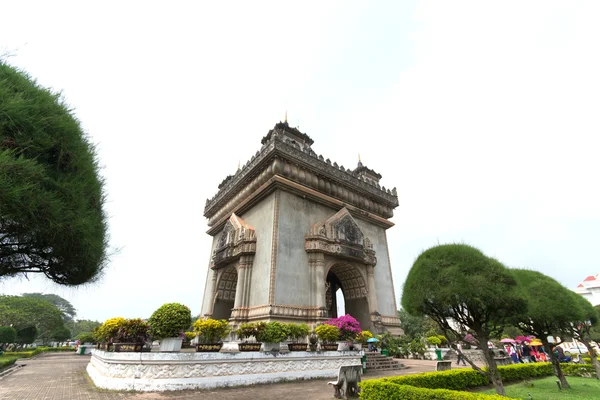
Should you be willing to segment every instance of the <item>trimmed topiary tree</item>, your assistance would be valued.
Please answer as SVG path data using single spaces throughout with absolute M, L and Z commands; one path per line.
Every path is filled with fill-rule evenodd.
M 467 331 L 471 331 L 477 346 L 483 353 L 489 368 L 485 371 L 466 358 L 474 369 L 491 380 L 498 394 L 505 395 L 504 387 L 493 356 L 489 350 L 487 344 L 491 337 L 498 337 L 514 312 L 526 308 L 527 304 L 525 299 L 517 290 L 517 283 L 509 270 L 498 261 L 483 254 L 479 249 L 463 244 L 447 244 L 433 247 L 421 253 L 414 263 L 405 282 L 402 299 L 403 308 L 412 315 L 427 315 L 433 319 L 445 333 L 449 332 L 462 339 Z
M 187 330 L 191 324 L 191 311 L 187 306 L 177 303 L 167 303 L 158 308 L 152 315 L 148 321 L 150 328 L 150 333 L 153 338 L 156 339 L 172 338 L 179 337 L 181 333 Z
M 13 327 L 7 326 L 0 326 L 0 350 L 2 350 L 4 345 L 14 343 L 16 339 L 17 332 L 16 331 Z

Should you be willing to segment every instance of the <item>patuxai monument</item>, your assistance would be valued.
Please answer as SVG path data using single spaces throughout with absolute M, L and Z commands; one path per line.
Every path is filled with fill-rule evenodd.
M 394 334 L 401 334 L 387 242 L 386 230 L 394 225 L 389 219 L 399 203 L 396 191 L 380 186 L 381 175 L 359 163 L 356 169 L 347 169 L 315 153 L 312 148 L 313 140 L 286 122 L 277 123 L 261 141 L 262 147 L 235 175 L 229 176 L 220 184 L 218 193 L 206 202 L 204 214 L 208 219 L 209 233 L 213 237 L 212 248 L 202 306 L 202 315 L 216 319 L 227 319 L 234 325 L 250 321 L 302 322 L 314 325 L 337 315 L 336 291 L 342 289 L 346 312 L 358 320 L 362 328 L 377 332 L 387 330 Z

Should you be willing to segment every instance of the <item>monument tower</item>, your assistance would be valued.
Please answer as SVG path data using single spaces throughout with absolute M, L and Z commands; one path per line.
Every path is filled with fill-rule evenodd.
M 390 190 L 380 186 L 381 175 L 359 163 L 353 171 L 314 153 L 312 148 L 313 140 L 286 122 L 278 122 L 261 141 L 262 147 L 235 175 L 229 176 L 220 184 L 218 193 L 206 202 L 204 214 L 208 219 L 208 232 L 213 238 L 211 254 L 202 306 L 202 315 L 217 319 L 227 319 L 234 325 L 250 321 L 267 321 L 302 322 L 314 325 L 337 315 L 336 291 L 342 289 L 346 313 L 356 318 L 363 328 L 379 333 L 387 329 L 396 335 L 401 333 L 397 310 L 388 249 L 386 230 L 394 225 L 389 219 L 398 205 L 396 189 Z

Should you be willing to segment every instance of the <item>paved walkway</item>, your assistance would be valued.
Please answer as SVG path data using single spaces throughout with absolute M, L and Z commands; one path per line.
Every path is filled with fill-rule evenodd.
M 294 399 L 329 400 L 333 399 L 333 389 L 325 383 L 329 380 L 314 380 L 210 390 L 195 390 L 172 392 L 139 393 L 103 390 L 94 387 L 85 370 L 91 356 L 78 356 L 73 354 L 45 353 L 31 360 L 24 359 L 17 362 L 25 367 L 0 379 L 0 400 L 102 400 L 125 399 L 130 400 L 205 399 L 211 396 L 220 400 L 249 400 Z M 435 361 L 421 360 L 403 360 L 408 369 L 397 371 L 368 372 L 363 376 L 363 380 L 387 376 L 404 375 L 435 370 Z

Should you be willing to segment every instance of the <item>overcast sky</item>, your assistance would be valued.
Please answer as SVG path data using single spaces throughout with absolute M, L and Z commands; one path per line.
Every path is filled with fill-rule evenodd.
M 7 61 L 31 74 L 43 85 L 61 91 L 97 148 L 106 187 L 112 249 L 118 249 L 99 282 L 73 289 L 61 287 L 39 277 L 1 280 L 0 292 L 11 294 L 40 291 L 66 297 L 78 310 L 78 317 L 101 320 L 117 316 L 146 318 L 164 302 L 182 302 L 199 314 L 209 258 L 210 239 L 203 213 L 206 198 L 213 197 L 221 180 L 260 149 L 260 140 L 288 111 L 289 121 L 314 138 L 313 150 L 343 166 L 355 168 L 359 152 L 364 164 L 384 175 L 381 183 L 388 188 L 397 187 L 400 203 L 387 234 L 397 297 L 415 256 L 436 243 L 467 242 L 510 266 L 540 270 L 573 289 L 587 276 L 600 272 L 597 251 L 600 241 L 599 135 L 600 121 L 600 1 L 501 1 L 353 2 L 348 1 L 130 2 L 10 2 L 1 7 L 0 50 L 14 54 Z

